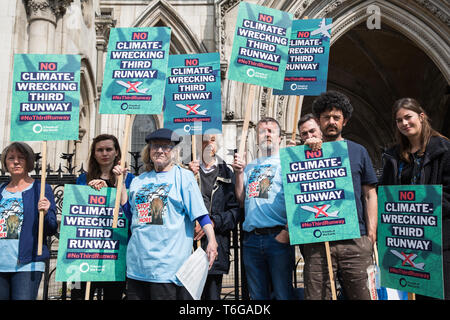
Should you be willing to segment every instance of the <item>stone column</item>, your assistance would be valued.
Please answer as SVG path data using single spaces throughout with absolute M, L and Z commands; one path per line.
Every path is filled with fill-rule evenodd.
M 95 20 L 96 39 L 97 59 L 96 81 L 97 91 L 96 106 L 98 111 L 99 106 L 103 80 L 104 68 L 104 62 L 105 52 L 107 52 L 110 30 L 112 28 L 116 26 L 116 20 L 112 20 L 112 12 L 106 12 L 102 11 L 100 16 L 97 16 Z M 95 136 L 101 133 L 101 122 L 106 123 L 108 115 L 102 115 L 98 114 L 96 118 L 95 125 Z
M 55 47 L 54 49 L 56 24 L 58 18 L 64 14 L 67 7 L 74 0 L 24 0 L 29 20 L 29 30 L 28 53 L 38 53 L 42 54 L 49 53 L 55 53 Z
M 65 14 L 66 9 L 74 0 L 23 0 L 27 12 L 29 25 L 28 26 L 29 37 L 28 40 L 28 53 L 33 54 L 53 54 L 59 51 L 55 46 L 55 35 L 57 20 Z M 47 144 L 47 162 L 54 168 L 59 158 L 61 152 L 67 152 L 67 147 L 67 143 L 63 141 L 49 141 Z M 42 152 L 42 142 L 31 142 L 29 143 L 35 152 Z

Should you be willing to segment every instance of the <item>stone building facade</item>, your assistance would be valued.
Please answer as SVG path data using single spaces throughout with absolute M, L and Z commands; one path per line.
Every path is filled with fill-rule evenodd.
M 121 140 L 124 135 L 124 117 L 117 115 L 99 115 L 98 110 L 101 92 L 105 57 L 110 29 L 114 27 L 135 27 L 166 26 L 172 29 L 170 54 L 220 52 L 222 77 L 222 106 L 223 134 L 220 138 L 222 156 L 230 163 L 233 150 L 239 145 L 246 101 L 249 85 L 226 78 L 233 38 L 239 0 L 2 0 L 0 19 L 2 45 L 0 49 L 0 101 L 4 116 L 0 118 L 0 148 L 5 147 L 9 142 L 13 60 L 15 53 L 36 53 L 81 54 L 80 136 L 78 141 L 48 141 L 49 164 L 54 167 L 60 163 L 59 154 L 64 153 L 75 153 L 74 164 L 78 166 L 87 159 L 89 146 L 93 138 L 100 133 L 114 134 Z M 355 110 L 352 119 L 344 130 L 344 137 L 362 144 L 367 148 L 376 167 L 380 166 L 381 150 L 394 140 L 390 109 L 396 99 L 408 96 L 420 101 L 431 117 L 433 127 L 450 137 L 450 59 L 450 6 L 448 1 L 432 0 L 337 0 L 333 1 L 315 0 L 247 0 L 249 2 L 293 13 L 295 19 L 333 17 L 328 83 L 328 89 L 340 90 L 350 97 Z M 272 116 L 280 121 L 284 137 L 283 144 L 292 136 L 295 96 L 274 96 L 271 88 L 257 87 L 257 98 L 252 109 L 247 156 L 251 159 L 257 156 L 254 125 L 261 116 Z M 143 144 L 145 134 L 163 125 L 162 115 L 141 115 L 134 117 L 128 151 L 139 151 Z M 301 114 L 310 113 L 313 97 L 304 97 Z M 35 151 L 40 152 L 40 142 L 31 142 Z

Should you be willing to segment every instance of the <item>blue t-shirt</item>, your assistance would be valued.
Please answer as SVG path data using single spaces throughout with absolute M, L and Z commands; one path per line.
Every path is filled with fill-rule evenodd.
M 129 189 L 130 195 L 129 202 L 132 215 L 131 224 L 131 230 L 132 234 L 128 244 L 127 253 L 127 276 L 132 279 L 149 282 L 170 283 L 181 285 L 175 274 L 181 266 L 189 257 L 191 253 L 193 242 L 194 220 L 199 217 L 208 213 L 203 201 L 202 195 L 192 172 L 174 165 L 172 169 L 166 172 L 158 172 L 152 171 L 144 173 L 133 179 Z
M 346 140 L 348 147 L 348 151 L 350 162 L 355 199 L 361 235 L 366 235 L 366 225 L 364 211 L 365 213 L 365 203 L 363 200 L 362 185 L 373 185 L 377 184 L 377 177 L 370 158 L 367 151 L 363 146 L 349 140 Z
M 287 224 L 286 211 L 283 187 L 281 177 L 281 167 L 279 154 L 273 156 L 257 158 L 247 165 L 244 170 L 245 206 L 245 220 L 243 224 L 243 230 L 249 232 L 257 228 L 273 227 L 279 225 L 283 226 Z
M 45 262 L 33 262 L 23 265 L 18 263 L 19 241 L 23 220 L 23 205 L 22 192 L 31 189 L 34 182 L 23 191 L 15 192 L 8 192 L 5 187 L 2 192 L 2 198 L 0 202 L 0 272 L 13 272 L 36 271 L 44 272 L 45 268 Z

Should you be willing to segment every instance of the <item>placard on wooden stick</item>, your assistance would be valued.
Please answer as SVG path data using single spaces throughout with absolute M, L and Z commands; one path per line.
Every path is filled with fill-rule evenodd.
M 281 89 L 283 86 L 289 47 L 289 40 L 292 23 L 292 14 L 286 12 L 244 2 L 240 2 L 239 6 L 235 32 L 228 73 L 228 79 L 251 84 L 249 91 L 249 95 L 245 109 L 245 114 L 239 149 L 239 154 L 243 157 L 251 113 L 251 108 L 254 102 L 255 90 L 255 86 L 262 86 Z M 264 41 L 260 41 L 263 37 Z
M 13 89 L 10 132 L 11 141 L 41 141 L 42 163 L 41 179 L 40 200 L 45 197 L 45 190 L 47 162 L 47 141 L 66 140 L 78 140 L 79 133 L 80 65 L 81 56 L 75 55 L 38 54 L 14 54 Z M 39 214 L 37 255 L 42 255 L 44 223 L 44 211 L 40 209 Z
M 122 152 L 121 167 L 124 168 L 127 156 L 132 114 L 160 114 L 162 109 L 169 53 L 171 29 L 167 27 L 150 27 L 146 28 L 112 28 L 110 33 L 99 112 L 101 114 L 123 114 L 127 115 L 126 119 L 124 136 L 122 140 Z M 118 210 L 123 181 L 123 175 L 118 177 L 116 200 L 114 214 L 114 228 L 116 225 Z

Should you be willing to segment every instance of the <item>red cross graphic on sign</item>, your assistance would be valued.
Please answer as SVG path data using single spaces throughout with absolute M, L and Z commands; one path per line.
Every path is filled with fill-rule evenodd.
M 413 262 L 409 259 L 415 254 L 412 253 L 408 255 L 403 252 L 401 252 L 402 256 L 405 258 L 402 263 L 402 267 L 403 266 L 407 263 L 408 263 L 413 266 L 414 266 Z
M 323 206 L 319 208 L 315 205 L 314 204 L 314 208 L 317 210 L 318 210 L 315 216 L 316 219 L 320 214 L 326 215 L 324 216 L 328 217 L 327 213 L 324 213 L 326 212 L 322 210 L 327 206 L 325 205 L 323 205 Z
M 135 92 L 138 92 L 138 88 L 137 90 L 136 85 L 137 84 L 140 82 L 132 83 L 129 81 L 126 83 L 130 86 L 129 87 L 126 91 L 127 94 L 132 88 Z
M 186 105 L 189 109 L 187 113 L 188 116 L 191 112 L 194 112 L 194 114 L 198 114 L 198 111 L 197 113 L 196 109 L 198 105 L 199 104 L 195 104 L 191 106 L 187 104 Z

